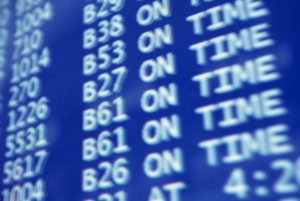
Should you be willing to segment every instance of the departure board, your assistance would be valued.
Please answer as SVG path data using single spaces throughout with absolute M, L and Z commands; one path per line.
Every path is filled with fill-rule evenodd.
M 300 201 L 300 63 L 300 3 L 296 0 L 0 0 L 0 200 L 7 201 L 240 201 Z

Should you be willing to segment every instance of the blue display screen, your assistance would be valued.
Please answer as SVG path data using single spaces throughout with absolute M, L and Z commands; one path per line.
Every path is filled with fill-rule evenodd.
M 300 30 L 297 26 L 300 19 L 300 3 L 292 0 L 66 0 L 0 0 L 0 182 L 1 200 L 6 201 L 236 201 L 300 201 L 300 92 L 299 68 L 300 64 Z

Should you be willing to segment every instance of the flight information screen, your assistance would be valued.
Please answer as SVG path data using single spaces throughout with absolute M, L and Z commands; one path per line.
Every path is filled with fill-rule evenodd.
M 0 0 L 0 200 L 5 201 L 241 201 L 300 201 L 300 27 L 300 3 L 296 0 Z

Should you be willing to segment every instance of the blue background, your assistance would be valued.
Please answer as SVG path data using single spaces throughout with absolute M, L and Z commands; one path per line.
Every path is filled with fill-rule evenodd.
M 129 168 L 132 174 L 130 183 L 124 187 L 118 187 L 105 192 L 115 192 L 119 189 L 125 189 L 131 201 L 140 201 L 147 200 L 151 186 L 158 186 L 175 181 L 184 181 L 188 187 L 182 191 L 181 201 L 235 201 L 235 197 L 226 195 L 221 191 L 232 170 L 237 167 L 242 167 L 249 174 L 256 170 L 269 171 L 268 180 L 261 183 L 252 180 L 248 181 L 254 189 L 257 185 L 262 185 L 272 189 L 272 184 L 280 177 L 280 172 L 270 171 L 270 161 L 287 157 L 294 161 L 299 155 L 300 151 L 299 145 L 300 113 L 299 101 L 300 75 L 300 47 L 299 38 L 300 2 L 293 0 L 264 0 L 272 15 L 262 19 L 240 23 L 218 32 L 199 37 L 193 36 L 191 24 L 185 21 L 186 17 L 201 10 L 198 7 L 192 8 L 187 0 L 172 0 L 172 16 L 145 28 L 138 25 L 135 18 L 136 11 L 144 2 L 128 1 L 122 13 L 125 18 L 126 32 L 122 38 L 127 44 L 127 58 L 125 64 L 130 70 L 123 89 L 122 95 L 126 101 L 127 112 L 131 119 L 121 124 L 127 129 L 128 143 L 132 150 L 124 155 L 130 162 Z M 83 163 L 82 158 L 82 140 L 90 136 L 96 136 L 101 130 L 88 133 L 82 131 L 82 112 L 86 107 L 82 102 L 82 84 L 89 79 L 95 79 L 97 75 L 87 78 L 82 75 L 82 57 L 88 53 L 82 49 L 82 33 L 87 27 L 83 25 L 82 20 L 84 1 L 64 0 L 53 0 L 55 15 L 52 21 L 46 23 L 43 29 L 46 34 L 45 45 L 49 46 L 52 51 L 52 67 L 40 75 L 43 81 L 43 93 L 50 98 L 51 115 L 47 122 L 51 144 L 48 149 L 50 154 L 43 177 L 46 182 L 47 201 L 73 201 L 91 197 L 96 198 L 101 192 L 85 194 L 81 189 L 81 177 L 83 169 L 90 166 L 96 167 L 99 161 L 95 163 Z M 289 124 L 291 128 L 289 135 L 296 150 L 294 154 L 280 157 L 256 157 L 252 160 L 237 164 L 229 165 L 221 165 L 214 168 L 207 166 L 205 152 L 196 146 L 201 141 L 270 125 L 283 122 Z M 213 132 L 207 132 L 202 129 L 201 117 L 193 112 L 195 108 L 228 99 L 247 95 L 267 89 L 280 86 L 284 91 L 283 98 L 285 105 L 289 110 L 289 114 L 278 118 L 260 121 L 253 120 L 248 124 L 226 129 L 219 129 Z M 200 100 L 197 84 L 191 81 L 191 77 L 198 74 L 261 55 L 271 52 L 277 56 L 276 64 L 283 78 L 278 81 L 257 86 L 250 86 L 243 90 L 207 99 Z M 215 63 L 208 67 L 202 68 L 196 65 L 195 54 L 187 49 L 192 44 L 225 33 L 253 25 L 265 21 L 270 22 L 272 36 L 276 42 L 275 46 L 251 53 L 245 53 L 221 63 Z M 151 180 L 143 172 L 143 162 L 147 154 L 173 148 L 180 147 L 184 150 L 185 173 Z M 141 131 L 145 121 L 176 113 L 181 116 L 181 122 L 183 138 L 153 146 L 146 145 L 141 138 Z M 179 86 L 180 106 L 152 114 L 145 114 L 140 107 L 140 99 L 144 91 L 166 84 L 174 82 Z M 178 74 L 150 84 L 145 84 L 140 81 L 138 73 L 139 67 L 144 60 L 166 53 L 170 51 L 175 52 Z M 137 48 L 137 39 L 141 33 L 169 23 L 174 27 L 175 45 L 167 47 L 150 55 L 142 55 Z M 0 137 L 0 167 L 3 168 L 6 135 L 4 131 Z M 259 198 L 251 192 L 248 200 L 279 200 L 281 196 L 274 194 L 266 198 Z M 223 3 L 223 0 L 219 0 L 205 5 L 202 9 Z M 3 116 L 5 129 L 7 121 L 7 116 Z M 10 96 L 6 89 L 6 102 Z M 7 77 L 11 76 L 8 66 L 7 71 Z M 105 160 L 114 161 L 116 156 Z M 4 82 L 4 88 L 8 88 Z M 0 183 L 0 189 L 4 188 Z M 116 128 L 112 126 L 108 129 Z

